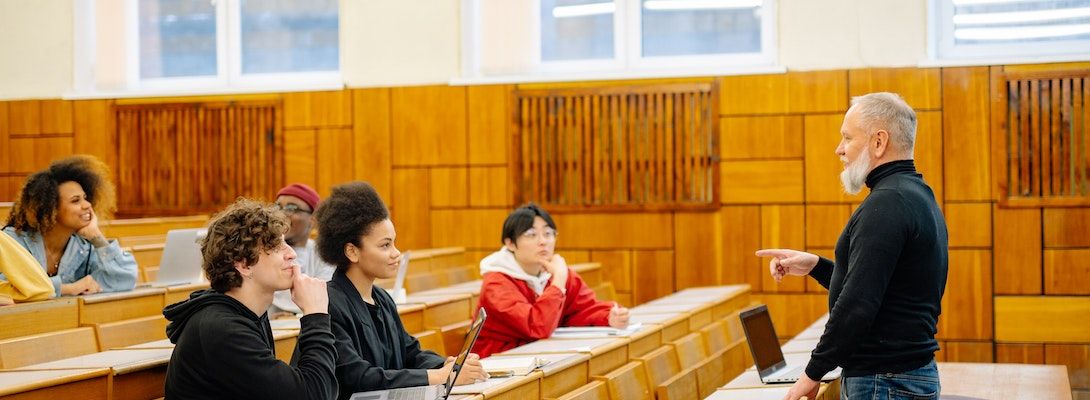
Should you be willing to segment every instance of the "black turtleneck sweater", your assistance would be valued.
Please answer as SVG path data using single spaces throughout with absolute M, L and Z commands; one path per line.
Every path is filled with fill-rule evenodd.
M 917 172 L 911 159 L 881 164 L 869 173 L 865 183 L 872 191 L 853 213 L 837 242 L 835 249 L 836 262 L 823 258 L 809 274 L 829 290 L 830 318 L 806 369 L 806 374 L 814 380 L 838 366 L 842 367 L 844 376 L 862 376 L 883 373 L 898 373 L 922 367 L 931 361 L 939 347 L 934 337 L 947 277 L 948 261 L 948 239 L 945 221 L 932 190 Z

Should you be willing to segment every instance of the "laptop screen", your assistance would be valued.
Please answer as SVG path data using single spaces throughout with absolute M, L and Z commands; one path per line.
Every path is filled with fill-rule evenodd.
M 767 306 L 761 305 L 743 312 L 739 316 L 756 365 L 759 371 L 763 371 L 785 362 Z
M 480 308 L 468 331 L 464 342 L 463 347 L 454 362 L 452 371 L 448 376 L 447 382 L 444 385 L 447 397 L 453 387 L 462 366 L 465 362 L 482 328 L 487 315 L 484 309 Z

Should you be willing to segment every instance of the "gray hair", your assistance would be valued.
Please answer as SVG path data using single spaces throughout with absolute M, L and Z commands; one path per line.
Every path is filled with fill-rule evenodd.
M 915 112 L 899 94 L 887 92 L 877 92 L 860 96 L 852 97 L 851 106 L 857 110 L 861 124 L 869 136 L 879 129 L 884 129 L 889 133 L 891 142 L 896 144 L 896 148 L 911 157 L 913 153 L 916 134 L 917 122 Z

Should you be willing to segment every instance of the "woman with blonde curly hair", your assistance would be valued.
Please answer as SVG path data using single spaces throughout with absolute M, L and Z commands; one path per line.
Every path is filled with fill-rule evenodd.
M 107 242 L 99 227 L 99 217 L 108 218 L 116 203 L 114 187 L 109 178 L 109 170 L 105 164 L 93 156 L 79 155 L 54 161 L 49 167 L 29 176 L 20 192 L 3 231 L 28 250 L 50 277 L 56 295 L 75 295 L 132 290 L 135 286 L 138 269 L 135 260 L 130 253 L 122 251 L 117 242 Z

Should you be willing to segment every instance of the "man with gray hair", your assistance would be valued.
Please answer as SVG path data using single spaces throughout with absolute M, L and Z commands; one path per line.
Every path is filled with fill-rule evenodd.
M 815 398 L 820 377 L 838 366 L 843 368 L 842 399 L 882 399 L 893 398 L 938 399 L 940 386 L 933 354 L 939 347 L 934 337 L 947 277 L 948 261 L 948 239 L 945 221 L 932 190 L 915 169 L 913 155 L 916 126 L 916 114 L 899 95 L 891 93 L 873 93 L 853 98 L 840 131 L 842 139 L 835 151 L 845 166 L 840 178 L 846 192 L 856 194 L 866 185 L 871 192 L 853 213 L 838 240 L 835 249 L 835 262 L 810 253 L 785 249 L 765 249 L 757 251 L 757 257 L 771 257 L 769 271 L 778 282 L 786 275 L 809 275 L 829 290 L 829 321 L 803 373 L 785 399 Z

